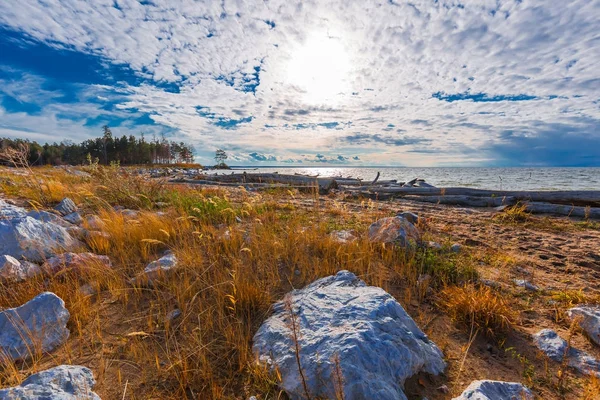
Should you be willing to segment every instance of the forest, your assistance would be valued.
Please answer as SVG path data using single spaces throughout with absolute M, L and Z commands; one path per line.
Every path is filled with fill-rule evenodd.
M 168 140 L 163 134 L 160 138 L 154 137 L 148 141 L 143 134 L 138 138 L 132 135 L 116 137 L 108 126 L 104 126 L 100 137 L 86 140 L 78 144 L 67 140 L 52 144 L 46 143 L 42 145 L 34 141 L 23 139 L 0 138 L 0 149 L 11 147 L 15 148 L 23 144 L 27 145 L 29 149 L 29 164 L 34 165 L 60 165 L 64 164 L 79 165 L 94 162 L 107 165 L 111 163 L 118 163 L 122 165 L 143 164 L 161 164 L 194 163 L 194 148 L 190 144 Z

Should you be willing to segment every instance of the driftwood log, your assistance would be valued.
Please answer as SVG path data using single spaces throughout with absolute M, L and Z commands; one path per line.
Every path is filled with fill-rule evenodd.
M 504 205 L 514 205 L 518 200 L 514 197 L 509 196 L 501 197 L 481 197 L 457 195 L 451 195 L 447 196 L 405 196 L 404 198 L 408 200 L 440 204 L 458 205 L 472 207 L 496 207 Z
M 600 218 L 600 208 L 594 207 L 587 207 L 573 206 L 540 202 L 529 202 L 525 204 L 526 206 L 526 211 L 535 214 L 551 214 L 599 220 Z
M 426 188 L 404 187 L 367 187 L 354 188 L 360 190 L 365 190 L 375 193 L 381 193 L 392 194 L 396 197 L 413 196 L 461 196 L 484 197 L 513 197 L 518 200 L 525 201 L 541 202 L 572 205 L 589 206 L 600 206 L 600 191 L 512 191 L 490 190 L 466 188 L 455 187 L 447 188 Z

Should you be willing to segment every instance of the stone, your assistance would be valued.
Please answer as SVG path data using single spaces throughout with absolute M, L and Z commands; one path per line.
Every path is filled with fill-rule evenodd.
M 123 216 L 130 219 L 134 219 L 138 217 L 139 215 L 139 211 L 128 209 L 124 209 L 119 212 L 123 215 Z
M 144 274 L 151 280 L 159 276 L 159 275 L 176 267 L 178 263 L 177 259 L 173 253 L 169 253 L 159 259 L 148 264 L 144 270 Z
M 82 217 L 81 216 L 78 212 L 74 212 L 69 214 L 68 214 L 63 217 L 66 221 L 72 224 L 77 225 L 81 224 L 83 221 Z
M 99 230 L 103 228 L 105 226 L 105 222 L 99 217 L 96 215 L 88 215 L 85 220 L 87 225 L 89 229 L 95 230 Z
M 3 199 L 0 199 L 0 219 L 9 219 L 22 217 L 26 216 L 27 212 L 24 208 L 16 206 Z
M 450 251 L 454 253 L 459 253 L 461 251 L 462 247 L 460 244 L 456 243 L 450 247 Z
M 54 209 L 58 211 L 60 214 L 64 216 L 75 212 L 79 210 L 78 209 L 75 203 L 69 198 L 64 198 Z
M 18 386 L 0 390 L 0 400 L 79 400 L 83 399 L 88 400 L 101 400 L 99 396 L 92 391 L 96 383 L 91 370 L 83 366 L 62 365 L 31 375 Z
M 330 233 L 330 235 L 331 239 L 339 243 L 351 243 L 357 240 L 357 238 L 355 234 L 351 231 L 347 230 L 341 230 L 337 231 L 334 231 Z
M 49 259 L 42 265 L 42 269 L 48 273 L 55 274 L 66 269 L 80 269 L 111 268 L 112 264 L 108 256 L 93 254 L 95 253 L 64 253 Z
M 27 216 L 5 220 L 0 220 L 0 254 L 10 255 L 18 259 L 25 259 L 36 262 L 42 262 L 45 258 L 52 257 L 57 250 L 64 250 L 68 251 L 74 249 L 81 243 L 68 234 L 65 228 L 50 222 L 43 223 L 31 217 Z
M 573 347 L 569 347 L 567 341 L 561 338 L 554 330 L 548 329 L 544 329 L 534 335 L 534 341 L 537 347 L 551 359 L 557 362 L 562 362 L 565 356 L 567 357 L 568 365 L 573 368 L 584 374 L 600 376 L 600 363 L 598 360 L 586 353 Z
M 20 282 L 39 274 L 42 271 L 38 265 L 25 261 L 20 261 L 9 255 L 2 255 L 0 258 L 0 280 Z
M 292 338 L 296 332 L 301 367 L 311 398 L 336 398 L 336 377 L 341 374 L 344 385 L 344 399 L 407 399 L 402 388 L 406 379 L 422 371 L 432 374 L 442 374 L 446 365 L 441 351 L 419 328 L 398 302 L 381 288 L 369 286 L 349 271 L 340 271 L 335 275 L 320 279 L 300 290 L 295 290 L 273 306 L 274 314 L 263 323 L 253 338 L 253 350 L 259 360 L 272 368 L 277 368 L 282 380 L 280 386 L 293 400 L 306 398 L 296 358 L 295 345 Z M 291 328 L 295 322 L 297 329 Z
M 172 322 L 176 319 L 180 317 L 182 315 L 182 311 L 179 309 L 175 309 L 166 314 L 165 320 L 168 322 Z
M 525 288 L 526 290 L 533 291 L 538 291 L 539 289 L 539 287 L 533 284 L 526 280 L 520 279 L 515 279 L 514 282 L 517 286 Z
M 488 380 L 479 380 L 471 383 L 459 397 L 455 397 L 453 400 L 534 400 L 534 395 L 528 388 L 517 382 L 508 382 Z
M 33 210 L 28 212 L 26 215 L 37 220 L 41 222 L 48 223 L 52 223 L 63 227 L 67 229 L 73 225 L 62 218 L 58 215 L 50 212 Z
M 442 248 L 442 246 L 438 243 L 433 241 L 429 241 L 424 245 L 428 248 L 434 250 L 441 250 Z
M 372 224 L 369 228 L 368 237 L 373 242 L 377 242 L 395 244 L 404 247 L 415 247 L 421 242 L 420 234 L 417 228 L 405 218 L 400 216 L 390 217 L 381 219 Z
M 600 345 L 600 307 L 596 306 L 591 306 L 583 305 L 572 308 L 567 311 L 567 316 L 572 320 L 577 318 L 582 329 L 585 331 L 587 335 L 595 344 Z
M 66 326 L 70 315 L 64 304 L 63 300 L 51 292 L 45 292 L 19 307 L 0 312 L 0 362 L 4 356 L 12 360 L 20 360 L 29 359 L 33 354 L 51 352 L 67 340 L 70 333 Z
M 408 221 L 413 224 L 417 224 L 419 221 L 419 217 L 417 214 L 410 212 L 402 212 L 396 215 L 402 217 Z

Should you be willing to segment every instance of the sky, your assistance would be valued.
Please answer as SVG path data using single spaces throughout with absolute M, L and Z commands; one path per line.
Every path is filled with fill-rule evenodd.
M 195 145 L 197 161 L 209 164 L 217 147 L 226 150 L 231 165 L 277 165 L 300 166 L 338 165 L 443 166 L 600 166 L 600 0 L 390 0 L 386 1 L 310 0 L 216 1 L 168 0 L 0 0 L 0 137 L 26 138 L 40 142 L 80 141 L 101 135 L 101 127 L 108 124 L 115 135 L 161 136 Z

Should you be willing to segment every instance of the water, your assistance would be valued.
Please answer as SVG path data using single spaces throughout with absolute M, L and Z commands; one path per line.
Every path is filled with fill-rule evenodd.
M 448 168 L 435 167 L 425 168 L 394 167 L 276 167 L 243 169 L 243 167 L 234 167 L 237 172 L 246 171 L 250 173 L 261 173 L 278 172 L 282 174 L 308 174 L 306 175 L 357 177 L 369 182 L 375 178 L 377 171 L 381 172 L 380 179 L 396 179 L 401 182 L 411 180 L 415 178 L 424 178 L 426 182 L 438 187 L 465 187 L 506 190 L 600 190 L 600 167 L 577 168 L 543 167 L 521 168 L 514 167 L 510 168 L 462 168 L 458 167 Z M 213 172 L 230 174 L 231 172 L 217 171 Z

